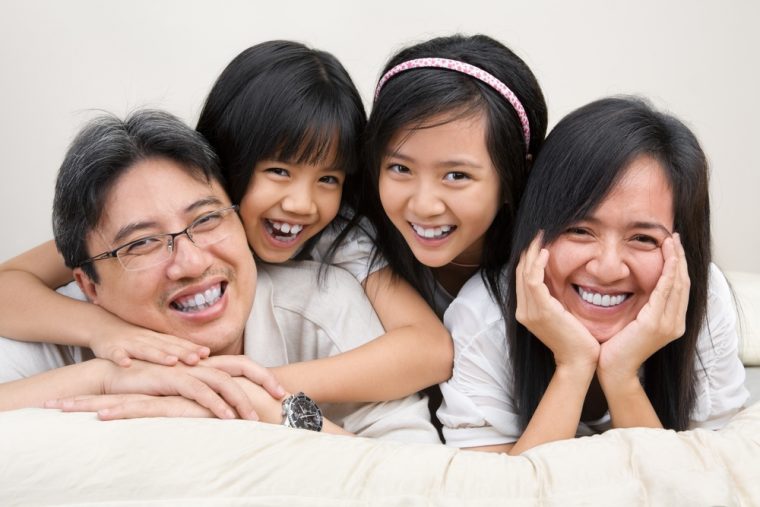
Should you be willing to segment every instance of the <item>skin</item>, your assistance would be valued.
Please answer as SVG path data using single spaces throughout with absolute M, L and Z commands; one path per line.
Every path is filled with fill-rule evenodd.
M 281 263 L 290 259 L 298 252 L 305 242 L 327 226 L 335 217 L 339 210 L 342 187 L 345 176 L 344 171 L 329 164 L 295 164 L 272 160 L 262 160 L 255 165 L 246 193 L 241 201 L 240 212 L 245 223 L 248 242 L 259 258 L 267 262 Z M 295 228 L 300 231 L 295 234 L 290 230 L 285 234 L 283 224 L 287 230 Z M 334 159 L 334 154 L 327 156 L 328 161 Z
M 387 333 L 373 341 L 338 356 L 288 365 L 273 370 L 279 381 L 291 392 L 304 391 L 319 402 L 385 401 L 405 396 L 447 379 L 451 375 L 453 346 L 446 330 L 429 307 L 410 285 L 393 277 L 389 269 L 383 269 L 367 277 L 363 286 Z M 0 333 L 29 341 L 49 341 L 52 335 L 62 343 L 92 348 L 96 355 L 126 366 L 135 358 L 167 365 L 176 364 L 179 360 L 191 366 L 210 353 L 204 341 L 211 339 L 206 335 L 199 337 L 200 345 L 171 331 L 159 332 L 129 323 L 108 312 L 98 311 L 90 305 L 61 296 L 48 289 L 68 283 L 70 276 L 53 244 L 49 242 L 0 266 L 0 278 L 6 290 L 0 290 L 0 300 L 6 303 L 0 310 Z M 305 234 L 312 234 L 334 217 L 340 202 L 340 185 L 334 185 L 333 177 L 340 182 L 342 173 L 329 166 L 302 166 L 269 161 L 261 164 L 242 203 L 241 212 L 246 224 L 253 223 L 255 228 L 246 234 L 254 239 L 261 231 L 262 218 L 255 213 L 261 212 L 270 218 L 282 219 L 286 216 L 299 216 L 297 210 L 317 210 L 309 216 L 319 219 L 302 232 L 297 243 L 305 241 Z M 53 323 L 56 315 L 75 322 L 90 322 L 89 326 L 49 326 L 37 318 L 39 308 L 45 308 Z M 297 246 L 290 245 L 287 249 L 274 250 L 266 260 L 287 260 Z
M 401 233 L 418 261 L 429 267 L 442 269 L 438 274 L 452 294 L 456 293 L 467 278 L 446 275 L 452 263 L 471 265 L 466 273 L 467 277 L 475 270 L 481 259 L 485 234 L 501 206 L 498 173 L 491 160 L 485 141 L 486 119 L 482 114 L 456 119 L 441 117 L 431 118 L 428 126 L 412 130 L 402 130 L 392 137 L 387 154 L 383 159 L 379 180 L 379 192 L 383 207 L 390 220 Z M 447 234 L 440 228 L 449 229 Z M 427 237 L 432 231 L 434 238 Z
M 256 283 L 256 269 L 246 243 L 239 218 L 233 212 L 219 227 L 225 228 L 226 237 L 217 243 L 201 248 L 192 243 L 187 236 L 177 237 L 171 257 L 158 266 L 138 271 L 126 271 L 117 259 L 111 258 L 96 262 L 95 268 L 106 283 L 94 283 L 79 267 L 74 270 L 75 278 L 91 302 L 136 325 L 164 333 L 173 333 L 209 348 L 212 354 L 243 354 L 242 337 L 245 323 L 251 307 Z M 173 161 L 153 158 L 139 162 L 119 178 L 105 199 L 103 215 L 96 229 L 88 234 L 87 244 L 89 252 L 102 252 L 144 237 L 169 231 L 180 231 L 201 215 L 231 205 L 225 193 L 217 182 L 205 183 L 195 179 Z M 222 295 L 213 305 L 198 311 L 179 311 L 177 303 L 215 287 L 222 289 Z
M 672 193 L 663 170 L 655 160 L 641 155 L 629 165 L 620 181 L 590 216 L 570 226 L 557 240 L 543 248 L 540 234 L 522 255 L 515 274 L 517 283 L 517 319 L 552 351 L 556 364 L 555 372 L 530 422 L 517 442 L 477 449 L 518 454 L 539 444 L 573 437 L 584 412 L 609 409 L 613 427 L 662 427 L 660 422 L 638 378 L 638 370 L 652 354 L 683 334 L 690 287 L 684 252 L 678 234 L 673 232 Z M 622 304 L 607 308 L 590 305 L 579 296 L 576 286 L 588 287 L 601 293 L 627 295 Z

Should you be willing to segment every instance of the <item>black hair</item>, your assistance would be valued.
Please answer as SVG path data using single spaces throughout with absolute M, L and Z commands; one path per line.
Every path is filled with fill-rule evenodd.
M 72 268 L 80 266 L 95 284 L 99 282 L 97 272 L 91 263 L 81 263 L 93 255 L 87 248 L 87 235 L 99 224 L 107 196 L 119 177 L 141 161 L 154 158 L 164 158 L 175 162 L 190 175 L 199 180 L 223 182 L 216 156 L 204 138 L 171 114 L 155 110 L 140 110 L 123 120 L 108 114 L 99 116 L 90 121 L 77 135 L 68 149 L 57 176 L 53 207 L 53 229 L 56 245 L 68 267 Z
M 258 44 L 245 50 L 233 59 L 220 75 L 209 94 L 200 116 L 196 129 L 207 138 L 219 156 L 229 195 L 234 204 L 239 204 L 246 192 L 257 161 L 268 159 L 297 163 L 330 163 L 345 170 L 347 177 L 341 203 L 355 206 L 352 178 L 359 166 L 359 138 L 366 122 L 366 114 L 359 94 L 346 70 L 332 54 L 290 41 L 276 40 Z M 325 160 L 333 148 L 337 151 L 336 160 Z M 317 235 L 303 248 L 307 252 L 318 236 Z
M 707 160 L 695 136 L 685 125 L 672 116 L 656 111 L 640 98 L 620 97 L 595 101 L 569 114 L 550 133 L 534 165 L 519 209 L 508 273 L 513 274 L 521 255 L 540 231 L 544 231 L 544 243 L 551 243 L 570 225 L 588 216 L 600 205 L 635 159 L 640 156 L 652 157 L 664 171 L 673 195 L 674 228 L 680 235 L 685 252 L 691 286 L 684 335 L 656 352 L 644 363 L 644 388 L 664 427 L 682 430 L 688 427 L 689 417 L 695 401 L 694 382 L 694 364 L 697 338 L 706 313 L 708 272 L 710 260 L 710 222 Z M 509 276 L 509 297 L 503 309 L 514 372 L 514 396 L 523 428 L 527 425 L 547 387 L 556 365 L 550 350 L 515 319 L 516 301 L 514 276 Z
M 513 221 L 530 165 L 530 159 L 539 151 L 546 131 L 547 109 L 539 84 L 526 63 L 504 45 L 485 35 L 466 36 L 455 35 L 433 39 L 402 50 L 390 59 L 382 73 L 407 60 L 429 57 L 446 58 L 465 62 L 487 71 L 507 85 L 520 100 L 528 116 L 531 131 L 530 144 L 526 147 L 520 122 L 516 112 L 506 99 L 490 86 L 470 76 L 446 69 L 422 68 L 402 72 L 387 81 L 376 100 L 367 125 L 364 144 L 368 166 L 362 187 L 362 214 L 367 216 L 375 228 L 377 244 L 373 259 L 385 258 L 395 273 L 406 279 L 432 304 L 434 287 L 429 286 L 426 268 L 417 261 L 408 245 L 384 212 L 377 188 L 382 162 L 392 137 L 403 130 L 430 127 L 432 120 L 452 121 L 477 114 L 485 114 L 486 123 L 486 145 L 492 161 L 498 172 L 503 203 L 487 232 L 481 262 L 483 276 L 495 298 L 501 300 L 503 291 L 497 277 L 509 258 Z

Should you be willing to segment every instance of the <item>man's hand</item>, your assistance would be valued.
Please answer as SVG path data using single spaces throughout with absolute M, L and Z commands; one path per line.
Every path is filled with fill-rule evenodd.
M 258 416 L 252 402 L 233 377 L 243 375 L 254 383 L 266 386 L 266 391 L 260 388 L 269 397 L 281 398 L 284 392 L 270 371 L 254 363 L 244 356 L 221 356 L 204 360 L 204 365 L 190 366 L 179 364 L 169 367 L 136 360 L 131 368 L 122 368 L 111 364 L 106 367 L 106 371 L 99 392 L 103 394 L 138 394 L 164 396 L 177 395 L 196 402 L 217 417 L 228 419 L 239 417 L 247 419 L 258 420 Z M 64 400 L 51 400 L 44 405 L 49 408 L 62 408 Z

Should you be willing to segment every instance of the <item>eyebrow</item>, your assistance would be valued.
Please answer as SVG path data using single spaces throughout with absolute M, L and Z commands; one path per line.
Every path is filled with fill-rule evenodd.
M 649 229 L 647 230 L 656 229 L 662 230 L 662 231 L 669 236 L 672 236 L 672 232 L 665 227 L 661 224 L 654 222 L 633 222 L 630 226 L 636 229 Z
M 118 244 L 137 231 L 156 228 L 160 225 L 155 221 L 142 221 L 130 223 L 124 226 L 119 229 L 112 240 L 112 244 Z M 214 196 L 207 196 L 192 203 L 183 210 L 183 214 L 187 214 L 210 205 L 223 205 L 222 201 L 218 198 Z
M 654 230 L 660 230 L 664 232 L 667 236 L 672 236 L 673 232 L 669 230 L 661 224 L 656 222 L 637 221 L 631 223 L 626 226 L 629 228 L 637 229 Z M 598 225 L 601 221 L 593 217 L 588 217 L 580 220 L 583 221 L 591 222 Z
M 464 166 L 474 169 L 483 169 L 483 166 L 479 164 L 466 159 L 461 159 L 455 158 L 453 159 L 439 161 L 434 164 L 435 167 L 446 168 L 452 168 Z M 414 158 L 399 152 L 393 152 L 387 151 L 385 155 L 386 158 L 392 158 L 399 159 L 406 162 L 415 162 Z

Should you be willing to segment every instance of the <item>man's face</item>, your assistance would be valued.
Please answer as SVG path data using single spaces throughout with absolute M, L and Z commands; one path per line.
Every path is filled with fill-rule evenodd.
M 198 247 L 184 235 L 176 237 L 173 251 L 167 260 L 150 268 L 137 271 L 127 271 L 116 258 L 97 261 L 94 266 L 101 278 L 95 285 L 79 268 L 75 272 L 78 281 L 91 301 L 130 323 L 159 332 L 178 336 L 209 347 L 212 354 L 241 354 L 244 327 L 252 306 L 256 281 L 256 270 L 239 217 L 233 213 L 224 220 L 230 232 L 224 239 L 208 246 Z M 88 253 L 94 255 L 151 235 L 181 231 L 203 214 L 230 206 L 230 201 L 218 182 L 208 183 L 191 175 L 176 163 L 167 159 L 154 158 L 138 162 L 120 176 L 106 196 L 102 216 L 96 229 L 90 232 L 87 239 Z

